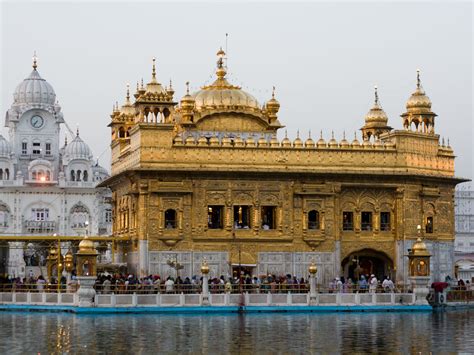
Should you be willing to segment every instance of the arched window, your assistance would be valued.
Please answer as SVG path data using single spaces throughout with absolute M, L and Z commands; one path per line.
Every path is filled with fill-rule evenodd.
M 315 210 L 311 210 L 308 214 L 308 229 L 312 230 L 316 230 L 320 229 L 319 212 Z
M 83 173 L 83 181 L 87 182 L 88 180 L 88 173 L 89 172 L 85 171 Z
M 9 180 L 9 169 L 7 169 L 9 168 L 5 169 L 5 174 L 4 178 L 5 180 Z
M 124 127 L 120 127 L 119 130 L 119 138 L 124 138 L 125 136 L 125 132 Z
M 5 204 L 1 203 L 0 206 L 0 227 L 8 227 L 9 217 L 9 210 L 7 206 Z
M 75 181 L 75 172 L 76 171 L 72 170 L 71 169 L 70 176 L 71 181 Z
M 0 180 L 3 180 L 3 169 L 0 169 Z
M 80 204 L 76 204 L 71 210 L 71 212 L 70 219 L 71 227 L 75 229 L 80 228 L 87 228 L 87 224 L 89 223 L 89 213 L 87 209 L 84 205 Z
M 77 170 L 76 173 L 76 181 L 81 181 L 81 170 Z
M 37 180 L 37 173 L 38 172 L 34 171 L 32 173 L 32 180 Z
M 46 172 L 46 181 L 50 181 L 51 179 L 51 174 L 49 170 L 47 171 Z
M 172 209 L 169 209 L 165 211 L 165 228 L 169 229 L 173 229 L 176 228 L 176 211 Z

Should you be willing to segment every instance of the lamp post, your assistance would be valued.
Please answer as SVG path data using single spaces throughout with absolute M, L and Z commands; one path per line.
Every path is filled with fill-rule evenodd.
M 202 281 L 202 304 L 205 305 L 209 305 L 209 290 L 208 281 L 209 267 L 206 259 L 204 257 L 204 259 L 201 265 L 201 271 L 203 280 Z
M 316 279 L 317 267 L 313 260 L 312 260 L 310 265 L 308 269 L 310 276 L 310 297 L 309 301 L 310 305 L 314 305 L 316 302 L 317 295 L 316 290 Z
M 431 255 L 421 237 L 421 225 L 417 226 L 418 237 L 416 241 L 408 252 L 409 264 L 409 278 L 412 284 L 416 304 L 427 304 L 426 297 L 429 292 L 428 286 L 430 278 L 430 259 Z

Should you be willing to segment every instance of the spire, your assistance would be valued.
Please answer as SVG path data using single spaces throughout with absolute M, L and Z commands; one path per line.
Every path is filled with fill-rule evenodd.
M 297 133 L 297 138 L 301 138 L 298 136 L 300 135 L 299 130 L 298 128 Z
M 152 60 L 153 61 L 152 70 L 152 78 L 151 82 L 153 83 L 157 83 L 156 76 L 156 59 L 154 56 Z
M 323 139 L 323 132 L 321 129 L 320 134 L 320 139 Z
M 189 95 L 189 81 L 187 81 L 186 84 L 186 94 Z
M 76 127 L 76 135 L 78 138 L 79 134 L 79 124 L 77 124 Z
M 276 98 L 275 97 L 275 86 L 273 86 L 272 93 L 272 99 Z
M 379 102 L 378 89 L 377 85 L 374 86 L 375 102 L 375 106 L 379 106 Z
M 343 138 L 345 141 L 346 138 L 345 129 L 343 132 Z
M 421 89 L 421 85 L 420 74 L 420 69 L 417 69 L 417 89 Z
M 131 84 L 127 83 L 126 99 L 126 103 L 129 104 L 130 102 L 130 85 Z
M 65 141 L 64 146 L 67 146 L 68 142 L 67 139 L 67 135 L 65 135 Z
M 141 83 L 140 90 L 145 90 L 144 87 L 144 82 L 142 77 L 141 79 Z
M 33 64 L 32 66 L 35 71 L 37 68 L 37 58 L 36 51 L 34 51 L 33 60 Z
M 309 130 L 308 134 L 308 138 L 311 139 L 311 130 Z
M 217 53 L 218 58 L 217 65 L 217 70 L 216 72 L 218 79 L 223 79 L 227 73 L 225 68 L 224 67 L 224 61 L 225 53 L 222 49 L 222 46 Z

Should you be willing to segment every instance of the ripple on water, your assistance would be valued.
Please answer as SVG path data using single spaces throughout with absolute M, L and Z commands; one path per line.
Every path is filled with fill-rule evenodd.
M 206 315 L 79 315 L 60 313 L 0 313 L 0 353 L 108 353 L 139 353 L 144 354 L 161 352 L 208 353 L 240 353 L 255 352 L 263 353 L 290 352 L 296 353 L 335 352 L 347 352 L 370 353 L 379 352 L 426 353 L 431 351 L 442 352 L 471 352 L 474 347 L 474 311 L 468 310 L 444 313 L 379 313 L 291 314 Z

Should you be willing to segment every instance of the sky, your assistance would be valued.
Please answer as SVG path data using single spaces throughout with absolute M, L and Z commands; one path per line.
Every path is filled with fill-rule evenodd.
M 363 124 L 365 115 L 373 103 L 374 85 L 378 86 L 380 101 L 389 118 L 389 125 L 397 129 L 403 128 L 400 114 L 404 112 L 406 102 L 416 86 L 416 70 L 420 68 L 422 85 L 433 103 L 432 110 L 438 114 L 435 125 L 436 133 L 448 139 L 456 154 L 456 176 L 474 178 L 474 157 L 472 100 L 473 6 L 471 2 L 446 1 L 394 2 L 385 1 L 277 2 L 135 2 L 79 2 L 3 1 L 0 5 L 0 63 L 1 83 L 0 106 L 2 117 L 12 103 L 14 89 L 31 72 L 32 54 L 36 50 L 40 74 L 53 85 L 66 120 L 72 129 L 79 125 L 82 138 L 87 142 L 104 167 L 109 168 L 110 162 L 110 114 L 115 101 L 123 104 L 127 82 L 133 89 L 140 78 L 150 81 L 152 57 L 156 57 L 158 80 L 165 85 L 172 79 L 177 101 L 185 94 L 185 82 L 189 80 L 192 90 L 212 81 L 218 47 L 227 48 L 229 80 L 252 94 L 262 103 L 270 98 L 272 86 L 276 86 L 276 97 L 281 105 L 279 120 L 285 125 L 290 138 L 295 138 L 298 129 L 303 140 L 311 129 L 313 138 L 318 138 L 321 129 L 326 140 L 330 139 L 332 130 L 339 141 L 345 133 L 350 140 Z M 1 134 L 8 135 L 2 121 Z

